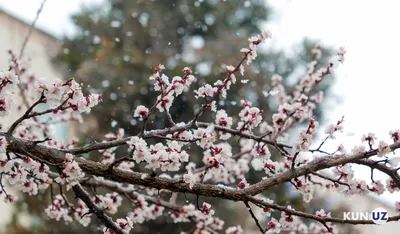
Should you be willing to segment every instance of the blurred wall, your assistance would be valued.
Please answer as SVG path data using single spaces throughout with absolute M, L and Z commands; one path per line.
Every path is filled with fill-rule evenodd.
M 39 29 L 33 29 L 27 45 L 24 52 L 24 57 L 32 59 L 30 65 L 27 75 L 33 74 L 37 77 L 50 78 L 62 78 L 61 72 L 57 71 L 51 64 L 51 57 L 55 55 L 61 46 L 61 42 L 53 36 Z M 0 10 L 0 71 L 8 70 L 10 56 L 9 56 L 7 51 L 12 50 L 15 54 L 19 55 L 21 47 L 28 33 L 31 24 L 23 21 L 1 9 Z M 5 223 L 10 222 L 13 207 L 12 204 L 6 204 L 0 200 L 0 232 Z M 7 127 L 17 118 L 21 115 L 21 112 L 15 110 L 1 122 L 2 125 Z M 18 104 L 21 102 L 18 88 L 15 92 L 15 100 Z M 21 222 L 25 224 L 29 224 L 29 216 L 23 218 L 24 214 L 21 218 Z M 6 185 L 6 189 L 12 193 L 10 187 Z M 22 79 L 27 78 L 25 75 Z

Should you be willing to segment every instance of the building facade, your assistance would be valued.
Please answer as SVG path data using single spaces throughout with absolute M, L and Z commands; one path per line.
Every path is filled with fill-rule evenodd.
M 37 77 L 52 79 L 57 77 L 61 78 L 61 72 L 56 70 L 52 64 L 51 59 L 58 52 L 61 47 L 61 43 L 57 38 L 46 32 L 36 28 L 34 28 L 24 51 L 24 58 L 30 58 L 31 60 L 29 69 L 26 75 L 33 74 Z M 10 56 L 7 51 L 11 50 L 18 55 L 21 49 L 23 43 L 30 29 L 30 23 L 22 21 L 22 20 L 1 9 L 0 10 L 0 71 L 8 70 Z M 2 201 L 0 201 L 0 232 L 2 232 L 2 228 L 10 221 L 13 207 L 13 204 L 6 204 Z M 2 126 L 9 126 L 16 118 L 20 117 L 21 112 L 13 111 L 1 122 Z M 26 215 L 21 215 L 20 224 L 29 225 L 31 219 Z M 20 103 L 19 89 L 15 91 L 15 102 Z M 12 190 L 7 184 L 6 186 L 7 191 Z M 26 79 L 27 75 L 21 77 L 21 79 Z

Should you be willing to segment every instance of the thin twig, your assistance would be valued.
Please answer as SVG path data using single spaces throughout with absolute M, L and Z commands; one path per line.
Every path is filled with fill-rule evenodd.
M 31 24 L 27 35 L 26 36 L 21 47 L 19 55 L 19 59 L 21 59 L 23 56 L 24 51 L 27 44 L 32 33 L 36 23 L 39 18 L 40 15 L 46 2 L 46 0 L 43 0 L 40 6 L 37 11 L 35 18 Z
M 351 186 L 348 184 L 344 182 L 342 182 L 338 180 L 330 178 L 327 176 L 321 174 L 317 172 L 311 172 L 311 174 L 312 174 L 319 177 L 330 181 L 334 183 L 340 184 L 346 186 L 351 190 Z
M 127 159 L 132 159 L 133 154 L 135 150 L 135 147 L 134 147 L 129 154 L 121 158 L 114 160 L 114 162 L 113 162 L 109 165 L 108 170 L 112 171 L 111 170 L 115 167 L 113 166 L 117 166 L 124 161 L 129 160 Z
M 261 226 L 258 219 L 257 218 L 251 208 L 251 207 L 247 201 L 244 201 L 245 206 L 246 204 L 247 209 L 251 215 L 257 226 L 262 234 L 266 233 L 265 232 L 265 231 Z
M 33 109 L 38 105 L 42 103 L 44 103 L 45 97 L 43 92 L 42 92 L 40 97 L 34 104 L 30 106 L 22 116 L 13 123 L 7 132 L 8 134 L 12 134 L 13 132 L 17 127 L 20 123 L 29 118 L 29 116 Z

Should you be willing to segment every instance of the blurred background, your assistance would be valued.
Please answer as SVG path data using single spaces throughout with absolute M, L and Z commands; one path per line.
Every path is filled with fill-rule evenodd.
M 33 60 L 30 72 L 38 77 L 69 79 L 73 77 L 84 84 L 88 91 L 102 93 L 104 102 L 93 110 L 90 116 L 85 116 L 85 123 L 59 124 L 53 127 L 59 134 L 60 139 L 79 138 L 82 145 L 102 139 L 105 134 L 124 127 L 127 136 L 136 134 L 141 126 L 132 116 L 135 106 L 140 104 L 148 106 L 154 102 L 155 93 L 148 78 L 155 66 L 161 63 L 166 65 L 166 71 L 169 76 L 181 75 L 182 68 L 187 66 L 193 69 L 197 78 L 194 89 L 205 82 L 212 83 L 223 75 L 223 64 L 236 64 L 240 58 L 239 50 L 247 45 L 247 38 L 267 29 L 272 32 L 272 39 L 263 45 L 259 55 L 252 68 L 246 70 L 245 78 L 249 80 L 248 84 L 237 83 L 228 94 L 229 101 L 220 100 L 218 104 L 234 117 L 240 110 L 239 100 L 246 99 L 264 110 L 264 120 L 269 121 L 278 104 L 264 93 L 271 89 L 270 78 L 276 73 L 283 77 L 285 86 L 289 91 L 305 71 L 307 64 L 313 59 L 312 49 L 317 46 L 322 50 L 321 67 L 339 46 L 344 46 L 348 52 L 343 66 L 321 83 L 320 90 L 324 91 L 326 97 L 315 113 L 322 126 L 336 121 L 345 115 L 345 133 L 336 140 L 327 143 L 324 150 L 331 151 L 341 142 L 350 147 L 361 142 L 361 135 L 373 131 L 381 140 L 389 140 L 388 131 L 400 127 L 395 108 L 398 89 L 396 66 L 400 50 L 399 35 L 395 29 L 400 19 L 398 12 L 400 5 L 394 1 L 323 1 L 207 0 L 190 1 L 180 0 L 73 0 L 65 1 L 47 0 L 26 48 L 25 55 Z M 20 201 L 13 205 L 1 204 L 1 233 L 77 233 L 98 232 L 99 221 L 94 220 L 90 226 L 85 228 L 76 223 L 67 225 L 46 218 L 43 211 L 50 201 L 50 195 L 45 193 L 37 197 L 30 198 L 20 194 Z M 347 197 L 319 192 L 310 204 L 302 203 L 302 197 L 289 186 L 280 186 L 263 194 L 282 205 L 291 204 L 294 208 L 311 212 L 324 208 L 332 212 L 335 217 L 342 217 L 342 211 L 371 211 L 377 207 L 385 207 L 392 215 L 396 196 L 386 193 L 379 197 Z M 0 58 L 1 69 L 7 68 L 7 50 L 19 51 L 42 0 L 0 0 L 0 51 L 5 52 Z M 217 216 L 226 221 L 225 227 L 240 223 L 247 233 L 259 233 L 243 204 L 204 199 L 217 207 Z M 181 224 L 175 225 L 167 217 L 135 226 L 133 233 L 177 233 L 190 230 L 190 225 Z M 190 95 L 182 95 L 170 110 L 176 122 L 189 121 L 198 102 Z M 399 224 L 392 223 L 379 227 L 346 226 L 340 228 L 340 233 L 394 233 Z M 164 116 L 156 115 L 149 127 L 158 128 L 165 126 Z M 370 178 L 370 171 L 359 167 L 356 172 L 357 177 Z M 260 179 L 263 175 L 252 170 L 247 180 L 252 183 Z M 192 149 L 191 156 L 196 162 L 201 162 L 200 150 Z M 195 201 L 195 197 L 179 195 L 178 200 L 183 205 L 187 199 Z M 204 114 L 202 121 L 212 121 L 212 114 Z M 320 135 L 314 140 L 317 146 L 323 137 L 323 126 Z M 85 156 L 97 160 L 100 155 L 90 154 Z M 265 223 L 268 219 L 259 213 L 260 221 Z M 375 178 L 386 179 L 381 175 L 375 173 Z M 129 211 L 129 206 L 124 206 L 123 212 Z

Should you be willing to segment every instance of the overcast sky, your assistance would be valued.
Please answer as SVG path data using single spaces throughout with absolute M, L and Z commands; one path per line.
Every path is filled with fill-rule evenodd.
M 387 0 L 373 1 L 367 1 L 355 0 L 351 1 L 339 0 L 332 1 L 318 0 L 293 1 L 289 0 L 275 0 L 271 3 L 277 10 L 274 22 L 268 25 L 268 29 L 273 33 L 273 40 L 271 46 L 288 47 L 306 36 L 318 40 L 322 44 L 336 47 L 343 46 L 347 49 L 345 64 L 338 69 L 339 78 L 334 87 L 335 93 L 343 99 L 345 103 L 332 106 L 329 111 L 329 120 L 334 123 L 344 115 L 346 132 L 354 133 L 354 136 L 341 138 L 348 146 L 361 143 L 361 135 L 368 132 L 375 132 L 380 139 L 389 141 L 388 132 L 392 129 L 400 128 L 400 118 L 397 114 L 398 103 L 396 103 L 400 85 L 397 68 L 399 61 L 398 56 L 400 52 L 400 35 L 398 31 L 400 19 L 399 9 L 400 2 Z M 90 4 L 102 0 L 70 0 L 66 1 L 54 0 L 48 0 L 37 24 L 40 28 L 59 36 L 73 31 L 68 15 L 80 8 L 81 4 Z M 40 0 L 0 0 L 0 7 L 9 11 L 28 21 L 32 21 L 41 2 Z M 358 176 L 369 180 L 369 170 L 358 170 Z M 385 194 L 383 197 L 392 202 L 396 201 L 394 195 Z M 336 147 L 337 143 L 329 143 L 327 147 Z
M 73 30 L 72 23 L 69 19 L 69 15 L 73 12 L 77 11 L 84 4 L 91 4 L 95 3 L 102 2 L 102 0 L 47 0 L 39 18 L 37 22 L 37 26 L 44 30 L 49 32 L 59 37 L 60 37 L 66 33 L 71 33 Z M 32 22 L 36 15 L 38 9 L 41 4 L 42 0 L 0 0 L 0 7 L 28 22 Z

